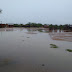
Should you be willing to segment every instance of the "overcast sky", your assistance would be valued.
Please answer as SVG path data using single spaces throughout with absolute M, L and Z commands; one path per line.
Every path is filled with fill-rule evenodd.
M 0 16 L 0 21 L 2 21 L 4 23 L 20 23 L 18 24 L 22 23 L 24 24 L 29 22 L 33 22 L 45 24 L 45 23 L 50 24 L 72 24 L 72 0 L 0 0 L 0 7 L 3 11 L 2 15 L 1 13 Z

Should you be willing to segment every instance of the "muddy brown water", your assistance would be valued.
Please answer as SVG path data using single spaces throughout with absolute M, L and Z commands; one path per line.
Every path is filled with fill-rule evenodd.
M 52 40 L 47 29 L 43 29 L 42 31 L 38 29 L 30 28 L 32 29 L 26 28 L 3 28 L 1 29 L 0 30 L 0 72 L 72 72 L 72 53 L 66 51 L 66 49 L 72 49 L 72 42 L 62 41 L 60 41 Z M 55 48 L 50 48 L 50 44 L 55 44 L 60 48 L 54 49 Z M 2 60 L 6 62 L 4 63 L 2 63 Z M 6 63 L 7 61 L 8 63 L 8 64 Z

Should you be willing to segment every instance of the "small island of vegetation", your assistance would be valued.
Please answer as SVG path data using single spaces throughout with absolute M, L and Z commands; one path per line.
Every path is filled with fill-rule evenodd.
M 51 47 L 49 48 L 58 48 L 58 46 L 54 44 L 50 44 Z
M 72 49 L 66 49 L 66 51 L 71 52 L 72 52 Z

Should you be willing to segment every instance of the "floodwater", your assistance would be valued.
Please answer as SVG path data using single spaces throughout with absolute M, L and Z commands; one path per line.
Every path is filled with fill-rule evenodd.
M 3 28 L 1 29 L 0 30 L 0 72 L 72 72 L 72 54 L 71 52 L 67 52 L 66 49 L 72 49 L 72 42 L 53 40 L 51 38 L 47 29 L 43 29 L 42 31 L 42 29 L 26 28 Z M 54 44 L 58 46 L 60 48 L 50 48 L 50 44 Z

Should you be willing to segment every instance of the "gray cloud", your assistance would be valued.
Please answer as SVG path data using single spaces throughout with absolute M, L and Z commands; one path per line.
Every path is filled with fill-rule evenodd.
M 72 8 L 71 10 L 72 4 L 72 0 L 0 0 L 0 8 L 3 9 L 3 13 L 1 14 L 0 15 L 0 21 L 2 21 L 4 23 L 23 23 L 32 22 L 45 23 L 52 24 L 50 23 L 55 24 L 64 24 L 68 23 L 71 24 L 72 22 Z

